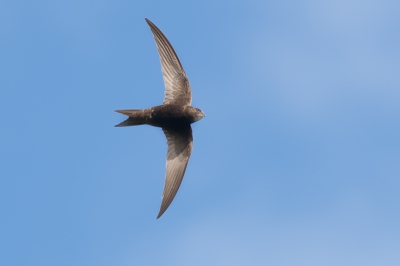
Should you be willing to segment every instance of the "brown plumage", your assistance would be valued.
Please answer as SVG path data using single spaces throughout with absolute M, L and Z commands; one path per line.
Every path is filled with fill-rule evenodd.
M 116 126 L 118 127 L 140 125 L 146 124 L 152 126 L 161 127 L 167 139 L 168 148 L 167 155 L 166 172 L 164 189 L 162 197 L 162 202 L 157 219 L 165 212 L 173 200 L 181 184 L 192 150 L 193 143 L 192 130 L 190 124 L 202 119 L 205 115 L 201 110 L 190 106 L 192 99 L 189 81 L 179 59 L 170 43 L 164 35 L 151 21 L 146 18 L 154 37 L 160 58 L 165 88 L 165 97 L 162 105 L 157 106 L 141 110 L 137 109 L 119 110 L 115 111 L 125 115 L 129 118 Z

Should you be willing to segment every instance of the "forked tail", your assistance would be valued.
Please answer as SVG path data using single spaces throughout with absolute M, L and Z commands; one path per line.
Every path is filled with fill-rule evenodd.
M 145 124 L 145 118 L 143 110 L 135 109 L 129 109 L 127 110 L 118 110 L 114 111 L 120 113 L 129 117 L 129 118 L 122 122 L 114 126 L 117 127 L 132 126 Z

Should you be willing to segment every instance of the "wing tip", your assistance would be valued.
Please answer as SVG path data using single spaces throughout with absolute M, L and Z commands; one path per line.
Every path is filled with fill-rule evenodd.
M 167 208 L 163 208 L 161 207 L 159 212 L 156 218 L 157 219 L 158 219 L 163 215 Z
M 152 21 L 147 18 L 145 18 L 145 20 L 147 23 L 147 24 L 151 26 L 152 25 L 154 25 L 154 23 L 152 23 Z

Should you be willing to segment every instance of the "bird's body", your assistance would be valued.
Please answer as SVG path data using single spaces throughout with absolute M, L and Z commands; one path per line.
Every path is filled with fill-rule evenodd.
M 200 109 L 190 106 L 192 99 L 189 81 L 175 52 L 168 40 L 164 35 L 150 20 L 146 20 L 153 34 L 157 47 L 159 53 L 165 87 L 166 87 L 164 101 L 162 105 L 140 110 L 138 109 L 117 110 L 116 112 L 126 115 L 129 118 L 116 126 L 118 127 L 141 125 L 149 125 L 162 128 L 167 139 L 168 149 L 167 154 L 166 173 L 162 204 L 157 219 L 163 214 L 169 206 L 174 198 L 181 184 L 192 150 L 193 143 L 192 130 L 190 124 L 196 122 L 206 116 Z
M 199 109 L 190 106 L 186 106 L 170 104 L 166 104 L 140 110 L 133 109 L 131 110 L 119 110 L 115 111 L 126 115 L 130 117 L 127 120 L 115 126 L 121 126 L 140 125 L 145 124 L 157 127 L 176 128 L 185 127 L 201 119 L 203 117 L 196 115 L 199 113 Z

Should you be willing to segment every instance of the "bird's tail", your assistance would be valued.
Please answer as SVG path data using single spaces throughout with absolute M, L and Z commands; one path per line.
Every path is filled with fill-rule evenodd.
M 126 110 L 118 110 L 114 111 L 120 113 L 129 117 L 129 118 L 122 122 L 114 126 L 117 127 L 132 126 L 136 125 L 140 125 L 145 124 L 145 118 L 144 111 L 139 109 L 130 109 Z

